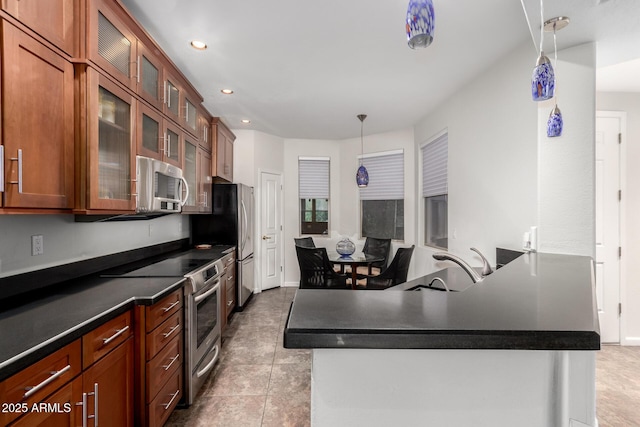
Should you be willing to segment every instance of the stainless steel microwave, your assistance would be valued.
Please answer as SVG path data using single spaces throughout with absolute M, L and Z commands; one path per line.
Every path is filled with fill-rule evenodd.
M 136 213 L 177 213 L 181 212 L 181 208 L 186 202 L 189 195 L 189 191 L 187 183 L 180 168 L 158 160 L 141 156 L 136 156 L 137 194 Z M 181 197 L 184 191 L 184 198 Z

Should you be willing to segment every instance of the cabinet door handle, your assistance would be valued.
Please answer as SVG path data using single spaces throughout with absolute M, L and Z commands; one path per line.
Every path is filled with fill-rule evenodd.
M 169 408 L 173 402 L 180 392 L 180 390 L 179 388 L 176 392 L 171 395 L 170 394 L 171 398 L 170 401 L 168 403 L 164 404 L 163 405 L 165 409 L 165 410 Z
M 129 327 L 128 325 L 123 328 L 115 331 L 117 332 L 110 337 L 108 338 L 103 338 L 103 345 L 107 345 L 108 344 L 121 335 L 129 329 Z
M 166 79 L 163 83 L 163 103 L 167 104 L 168 106 L 167 99 L 167 82 Z
M 11 157 L 10 160 L 13 161 L 17 161 L 18 163 L 18 181 L 11 181 L 8 183 L 13 184 L 18 184 L 18 191 L 21 195 L 23 192 L 23 182 L 22 184 L 23 178 L 22 180 L 23 174 L 23 153 L 22 149 L 18 149 L 18 157 Z
M 177 325 L 173 327 L 167 332 L 162 334 L 165 339 L 167 338 L 175 332 L 180 326 L 179 322 Z
M 136 76 L 138 84 L 139 82 L 140 84 L 140 56 L 137 56 L 136 63 L 136 72 L 137 76 Z
M 165 313 L 169 311 L 174 307 L 180 303 L 180 302 L 179 298 L 178 300 L 174 302 L 168 306 L 164 308 L 163 307 L 163 312 Z
M 163 367 L 165 371 L 169 370 L 172 365 L 177 361 L 180 356 L 179 352 L 177 355 L 172 358 L 171 359 L 170 363 L 168 365 L 164 365 L 161 367 Z
M 5 190 L 4 168 L 4 145 L 0 145 L 0 192 L 4 192 Z
M 88 418 L 87 409 L 87 392 L 83 393 L 82 404 L 83 408 L 82 413 L 82 425 L 83 427 L 87 427 L 87 416 Z
M 94 383 L 94 391 L 85 394 L 89 396 L 93 395 L 94 399 L 94 413 L 93 415 L 89 415 L 85 418 L 90 419 L 90 418 L 94 419 L 93 427 L 98 427 L 98 383 Z
M 227 303 L 227 307 L 229 307 L 233 304 L 233 300 L 229 300 Z
M 26 399 L 28 398 L 38 391 L 52 382 L 71 369 L 71 365 L 68 365 L 62 369 L 58 371 L 51 371 L 50 374 L 52 375 L 37 385 L 32 387 L 28 386 L 24 388 L 26 391 L 22 399 Z

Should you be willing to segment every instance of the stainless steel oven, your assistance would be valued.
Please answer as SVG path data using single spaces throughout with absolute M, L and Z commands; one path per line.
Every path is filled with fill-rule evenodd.
M 222 293 L 220 277 L 224 269 L 220 260 L 208 264 L 193 272 L 186 275 L 188 282 L 184 289 L 186 302 L 185 319 L 185 404 L 191 405 L 196 395 L 211 371 L 219 356 L 220 352 Z

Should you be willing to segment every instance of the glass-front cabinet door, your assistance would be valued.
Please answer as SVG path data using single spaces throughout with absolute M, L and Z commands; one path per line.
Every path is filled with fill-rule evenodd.
M 185 138 L 184 145 L 184 151 L 183 158 L 184 160 L 182 168 L 183 172 L 183 176 L 187 182 L 187 184 L 189 191 L 186 201 L 182 208 L 182 212 L 197 212 L 197 205 L 198 191 L 197 186 L 198 182 L 197 153 L 197 146 L 187 138 Z M 181 197 L 184 198 L 184 193 Z
M 198 141 L 200 146 L 206 151 L 211 152 L 212 141 L 211 132 L 211 127 L 210 118 L 203 109 L 198 109 Z
M 113 210 L 135 210 L 135 189 L 133 185 L 135 177 L 135 157 L 133 129 L 132 125 L 135 118 L 135 104 L 132 96 L 106 77 L 89 68 L 88 75 L 90 84 L 88 132 L 89 143 L 88 156 L 89 165 L 88 170 L 89 190 L 88 205 L 89 209 Z
M 162 76 L 163 70 L 161 62 L 142 42 L 138 41 L 138 51 L 136 62 L 137 92 L 142 98 L 160 111 L 163 109 L 163 83 Z
M 181 168 L 181 155 L 182 149 L 181 145 L 183 136 L 183 133 L 181 129 L 166 119 L 164 122 L 164 132 L 163 155 L 163 161 L 174 165 Z
M 131 89 L 136 91 L 136 76 L 134 70 L 136 63 L 137 39 L 129 28 L 111 8 L 104 0 L 91 0 L 89 4 L 89 16 L 87 28 L 87 47 L 90 60 L 111 76 Z
M 179 84 L 179 80 L 168 72 L 166 68 L 164 70 L 163 94 L 164 106 L 163 112 L 178 123 L 184 123 L 184 118 L 181 117 L 181 98 L 183 97 L 182 90 Z
M 137 141 L 137 154 L 143 156 L 163 160 L 164 138 L 163 117 L 158 111 L 141 102 L 138 102 Z
M 189 99 L 185 98 L 185 109 L 184 114 L 186 129 L 192 134 L 197 136 L 198 122 L 197 124 L 198 115 L 197 110 L 195 104 L 190 101 Z
M 199 177 L 198 182 L 198 211 L 202 213 L 212 213 L 212 159 L 211 154 L 202 149 L 198 149 L 197 156 L 197 161 Z

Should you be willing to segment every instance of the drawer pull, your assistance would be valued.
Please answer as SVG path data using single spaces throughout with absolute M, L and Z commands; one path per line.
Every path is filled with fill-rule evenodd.
M 108 338 L 103 338 L 103 345 L 107 345 L 125 332 L 129 329 L 129 326 L 128 325 L 123 328 L 118 330 L 117 330 L 115 334 Z
M 180 303 L 180 302 L 179 298 L 178 300 L 163 309 L 163 313 L 164 311 L 165 313 L 169 311 L 174 307 Z
M 175 332 L 180 326 L 179 322 L 177 325 L 171 328 L 168 332 L 162 334 L 165 339 L 167 338 Z
M 58 371 L 50 371 L 51 376 L 37 385 L 33 387 L 25 387 L 26 392 L 23 397 L 24 400 L 28 398 L 38 391 L 52 382 L 71 369 L 71 365 L 68 365 L 62 369 Z
M 180 392 L 179 388 L 176 392 L 171 395 L 171 398 L 169 402 L 163 405 L 165 409 L 165 410 L 169 408 L 173 402 Z
M 161 367 L 163 367 L 165 371 L 169 370 L 172 365 L 177 361 L 180 356 L 179 352 L 177 355 L 172 358 L 170 363 L 168 365 L 164 365 Z

